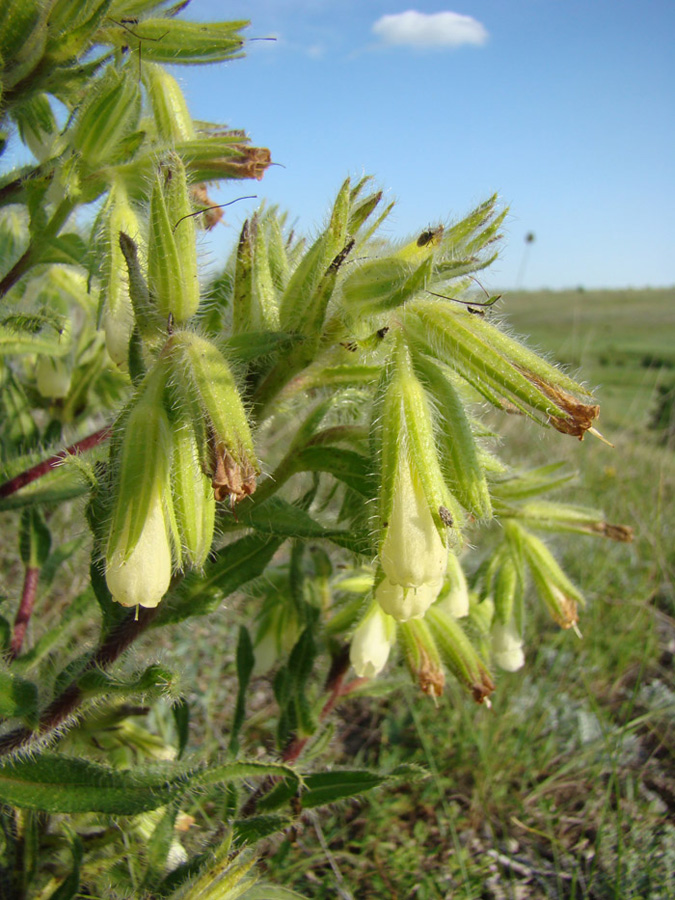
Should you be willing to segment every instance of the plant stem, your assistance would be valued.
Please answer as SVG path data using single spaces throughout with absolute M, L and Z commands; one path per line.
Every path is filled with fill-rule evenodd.
M 52 238 L 56 236 L 75 208 L 76 202 L 72 200 L 63 200 L 54 212 L 51 218 L 42 230 L 38 240 L 33 239 L 24 253 L 0 282 L 0 298 L 4 297 L 8 292 L 23 276 L 32 266 L 40 262 L 43 246 Z
M 51 457 L 22 472 L 0 485 L 0 499 L 11 495 L 25 486 L 47 474 L 63 462 L 69 456 L 84 452 L 106 441 L 112 432 L 109 425 L 75 443 Z
M 344 680 L 350 664 L 348 653 L 344 657 L 344 662 L 340 669 L 336 672 L 329 686 L 329 694 L 321 710 L 318 722 L 323 723 L 327 718 L 340 700 L 366 681 L 368 679 L 359 677 L 353 679 L 345 684 Z M 311 736 L 294 737 L 282 752 L 282 763 L 289 764 L 295 763 L 302 753 Z
M 19 728 L 0 737 L 0 756 L 6 755 L 48 736 L 74 714 L 82 702 L 83 696 L 78 684 L 78 680 L 74 680 L 42 713 L 36 729 Z M 141 608 L 137 611 L 132 609 L 118 627 L 112 630 L 90 658 L 82 673 L 97 668 L 107 668 L 145 631 L 156 617 L 158 612 L 157 608 Z
M 14 628 L 8 653 L 10 661 L 15 660 L 21 650 L 28 625 L 32 614 L 37 592 L 40 570 L 39 566 L 26 566 L 21 599 L 14 623 Z

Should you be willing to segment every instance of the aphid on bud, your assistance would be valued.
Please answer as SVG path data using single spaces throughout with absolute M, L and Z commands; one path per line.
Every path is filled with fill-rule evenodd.
M 454 520 L 450 512 L 447 507 L 441 505 L 438 510 L 440 519 L 446 526 L 450 527 L 454 524 Z
M 377 336 L 381 339 L 383 339 L 389 331 L 389 326 L 384 326 L 377 331 Z
M 444 230 L 443 225 L 439 225 L 436 229 L 427 229 L 420 234 L 416 242 L 418 247 L 423 247 L 438 240 L 442 237 Z

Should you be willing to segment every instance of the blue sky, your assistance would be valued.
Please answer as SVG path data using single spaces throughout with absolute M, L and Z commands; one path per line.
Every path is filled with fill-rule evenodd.
M 502 257 L 486 279 L 491 288 L 661 286 L 675 283 L 675 3 L 670 0 L 466 0 L 456 3 L 401 0 L 193 0 L 186 15 L 196 20 L 250 18 L 249 37 L 276 36 L 275 42 L 250 42 L 246 58 L 226 65 L 177 69 L 195 116 L 247 129 L 254 143 L 270 147 L 276 163 L 259 183 L 232 184 L 218 192 L 218 202 L 253 192 L 289 210 L 301 230 L 312 234 L 323 222 L 335 192 L 345 176 L 369 173 L 397 205 L 386 231 L 394 239 L 458 217 L 496 190 L 509 209 Z M 210 239 L 212 256 L 226 251 L 254 200 L 230 207 L 227 227 Z M 534 232 L 535 242 L 526 246 L 526 233 Z

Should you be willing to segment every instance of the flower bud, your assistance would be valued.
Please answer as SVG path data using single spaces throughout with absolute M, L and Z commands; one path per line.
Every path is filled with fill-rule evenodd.
M 350 661 L 359 677 L 372 678 L 378 675 L 386 664 L 396 633 L 396 624 L 392 617 L 383 612 L 377 603 L 372 603 L 365 616 L 355 630 L 350 647 Z
M 429 610 L 425 619 L 433 635 L 441 657 L 446 665 L 455 676 L 469 688 L 476 702 L 481 703 L 486 702 L 495 687 L 489 672 L 457 620 L 434 606 Z
M 273 602 L 265 602 L 256 636 L 254 649 L 255 661 L 253 672 L 253 676 L 259 676 L 268 672 L 282 655 L 290 653 L 296 642 L 302 629 L 300 620 L 295 606 L 290 598 L 283 593 L 283 589 L 280 585 L 278 590 L 274 591 Z
M 421 349 L 425 349 L 452 368 L 464 379 L 498 408 L 514 411 L 519 410 L 541 424 L 550 424 L 560 431 L 580 437 L 591 428 L 600 408 L 589 402 L 590 396 L 587 390 L 518 342 L 504 334 L 493 324 L 439 299 L 417 299 L 406 308 L 403 323 L 408 339 Z
M 256 487 L 256 477 L 260 470 L 255 455 L 253 441 L 246 414 L 230 368 L 222 354 L 213 343 L 190 332 L 176 332 L 171 339 L 171 362 L 174 367 L 176 383 L 188 405 L 195 429 L 198 433 L 205 426 L 208 433 L 208 463 L 211 467 L 215 499 L 222 500 L 229 497 L 234 503 L 253 493 Z
M 523 649 L 523 642 L 513 623 L 503 624 L 496 620 L 493 625 L 491 634 L 492 654 L 495 662 L 498 667 L 506 671 L 514 672 L 523 667 L 525 660 Z
M 0 58 L 3 62 L 2 85 L 4 91 L 8 91 L 34 70 L 42 59 L 48 35 L 47 20 L 50 10 L 41 0 L 5 0 L 0 9 Z
M 99 78 L 78 112 L 78 120 L 73 131 L 73 145 L 86 165 L 92 170 L 117 161 L 116 154 L 123 139 L 137 128 L 141 110 L 141 92 L 137 79 L 128 68 L 118 70 L 109 66 L 103 75 Z
M 441 696 L 445 682 L 445 674 L 437 647 L 433 637 L 425 621 L 421 620 L 414 620 L 402 624 L 401 629 L 401 634 L 405 655 L 406 663 L 411 674 L 417 680 L 422 691 L 433 698 Z
M 170 64 L 204 64 L 213 63 L 240 56 L 244 43 L 239 31 L 248 23 L 244 21 L 232 21 L 203 23 L 159 16 L 144 19 L 133 29 L 108 18 L 106 28 L 99 31 L 100 43 L 110 44 L 120 49 L 125 48 L 142 54 L 143 64 L 147 61 Z
M 186 421 L 174 426 L 172 472 L 171 482 L 173 495 L 173 507 L 184 560 L 196 568 L 201 568 L 205 563 L 213 541 L 215 513 L 215 504 L 214 495 L 208 479 L 202 471 L 196 437 L 190 423 Z
M 22 142 L 26 145 L 38 161 L 42 162 L 58 154 L 58 147 L 55 147 L 55 141 L 59 134 L 59 129 L 50 103 L 46 94 L 36 94 L 14 109 L 13 113 Z
M 103 222 L 101 230 L 102 257 L 103 261 L 101 276 L 101 300 L 103 308 L 103 323 L 106 345 L 111 358 L 121 369 L 126 369 L 128 362 L 129 341 L 134 327 L 134 313 L 129 288 L 129 272 L 120 243 L 120 232 L 137 238 L 140 231 L 139 220 L 129 202 L 123 182 L 116 180 L 111 187 L 103 214 Z
M 199 284 L 197 264 L 195 222 L 183 162 L 177 154 L 171 153 L 155 173 L 150 204 L 148 244 L 148 287 L 164 319 L 171 315 L 176 324 L 183 324 L 196 312 L 199 304 Z
M 516 526 L 521 534 L 523 552 L 539 594 L 545 603 L 552 617 L 563 629 L 573 628 L 578 620 L 577 605 L 584 602 L 580 592 L 567 577 L 549 549 L 539 538 L 519 526 Z M 515 526 L 510 522 L 510 529 Z
M 295 269 L 279 302 L 279 319 L 282 330 L 297 332 L 313 337 L 321 328 L 327 303 L 335 285 L 335 279 L 347 241 L 347 227 L 350 204 L 350 183 L 348 178 L 341 187 L 335 201 L 328 226 L 304 255 Z
M 190 140 L 195 137 L 195 128 L 182 91 L 176 79 L 161 65 L 144 60 L 141 70 L 141 74 L 152 110 L 158 135 L 162 142 L 173 143 Z
M 232 334 L 238 334 L 254 331 L 277 331 L 279 327 L 279 316 L 277 304 L 277 293 L 273 282 L 269 259 L 266 222 L 256 214 L 251 219 L 245 221 L 240 234 L 236 257 L 232 305 Z

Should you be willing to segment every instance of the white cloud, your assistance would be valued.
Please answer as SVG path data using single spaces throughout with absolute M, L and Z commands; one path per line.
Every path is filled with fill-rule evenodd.
M 424 48 L 455 48 L 465 44 L 480 46 L 487 41 L 488 33 L 483 24 L 470 16 L 448 11 L 427 14 L 414 10 L 410 10 L 398 14 L 384 15 L 373 24 L 372 32 L 386 44 Z

